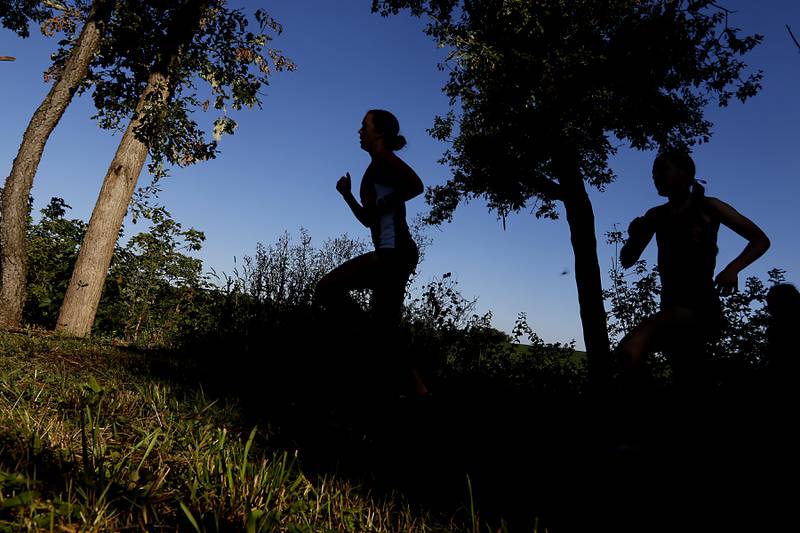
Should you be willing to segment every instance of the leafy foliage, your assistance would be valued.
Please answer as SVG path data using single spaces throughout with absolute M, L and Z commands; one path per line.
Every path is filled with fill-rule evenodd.
M 725 322 L 720 339 L 712 349 L 712 353 L 719 359 L 727 359 L 747 368 L 761 367 L 766 363 L 767 349 L 767 328 L 769 320 L 769 314 L 766 304 L 766 297 L 770 287 L 785 281 L 784 270 L 775 268 L 768 271 L 766 282 L 754 276 L 748 277 L 742 289 L 722 299 Z
M 30 35 L 30 30 L 29 26 L 31 22 L 38 23 L 42 22 L 52 15 L 52 10 L 43 2 L 39 0 L 6 0 L 0 3 L 0 22 L 3 27 L 15 32 L 21 37 L 25 38 Z
M 324 241 L 320 247 L 315 247 L 309 234 L 301 227 L 299 242 L 294 242 L 288 233 L 284 233 L 272 244 L 266 246 L 258 242 L 254 256 L 245 256 L 231 275 L 212 272 L 219 284 L 202 293 L 201 311 L 191 325 L 183 331 L 182 337 L 188 345 L 201 347 L 220 344 L 235 348 L 243 358 L 252 351 L 263 351 L 266 343 L 275 347 L 293 344 L 296 340 L 291 337 L 307 329 L 307 323 L 311 318 L 313 293 L 317 283 L 323 275 L 345 261 L 366 251 L 367 244 L 344 235 Z M 358 296 L 364 308 L 367 304 L 366 294 Z
M 163 346 L 170 345 L 180 332 L 193 320 L 198 310 L 197 294 L 208 288 L 202 269 L 202 261 L 186 254 L 199 251 L 205 238 L 203 233 L 193 228 L 184 230 L 162 206 L 144 212 L 152 224 L 149 231 L 139 233 L 131 237 L 124 246 L 117 249 L 111 265 L 109 275 L 95 326 L 101 332 L 114 333 L 139 344 Z
M 228 108 L 233 110 L 260 105 L 260 90 L 274 71 L 293 70 L 296 66 L 279 51 L 268 47 L 274 36 L 282 31 L 282 27 L 263 10 L 257 10 L 251 19 L 240 9 L 230 9 L 222 0 L 211 0 L 199 30 L 182 53 L 180 62 L 171 66 L 169 89 L 172 97 L 163 103 L 155 92 L 145 108 L 137 135 L 150 149 L 150 170 L 156 180 L 165 176 L 169 165 L 185 166 L 215 157 L 220 135 L 234 133 L 236 121 L 228 115 Z M 118 2 L 99 51 L 81 88 L 82 92 L 90 89 L 97 111 L 95 117 L 102 128 L 121 129 L 132 115 L 148 81 L 149 74 L 166 58 L 161 57 L 163 43 L 168 39 L 169 21 L 184 9 L 186 2 L 172 2 L 123 0 Z M 195 113 L 208 111 L 209 107 L 220 113 L 212 122 L 212 138 L 207 140 L 207 132 L 196 122 Z M 54 72 L 61 68 L 74 42 L 67 38 L 55 55 Z M 204 92 L 197 87 L 200 81 L 206 82 Z M 248 28 L 255 21 L 256 30 Z
M 742 78 L 746 67 L 740 58 L 760 42 L 762 36 L 740 36 L 738 29 L 728 25 L 728 12 L 711 1 L 617 0 L 545 1 L 373 0 L 373 10 L 385 15 L 408 9 L 414 14 L 428 17 L 427 33 L 451 51 L 446 65 L 451 73 L 444 90 L 455 110 L 435 120 L 432 136 L 453 143 L 442 159 L 453 169 L 453 177 L 444 185 L 432 188 L 426 196 L 433 209 L 428 220 L 436 224 L 450 219 L 460 200 L 485 196 L 490 208 L 502 215 L 525 208 L 533 198 L 537 216 L 556 217 L 555 202 L 564 194 L 557 182 L 561 172 L 559 159 L 566 158 L 578 166 L 585 180 L 600 190 L 615 178 L 607 158 L 617 150 L 617 141 L 628 141 L 633 148 L 641 149 L 708 141 L 712 124 L 703 117 L 703 109 L 713 98 L 723 107 L 733 96 L 744 101 L 760 88 L 761 72 Z
M 198 294 L 209 287 L 203 275 L 201 261 L 186 254 L 200 250 L 205 235 L 193 228 L 184 230 L 162 206 L 144 213 L 152 223 L 150 228 L 131 237 L 124 246 L 117 246 L 101 302 L 95 329 L 97 333 L 115 335 L 136 343 L 167 346 L 194 320 L 198 310 Z M 65 218 L 68 206 L 62 198 L 53 198 L 41 212 L 41 218 L 28 230 L 28 281 L 24 317 L 27 323 L 50 329 L 54 327 L 86 227 L 82 220 Z
M 82 220 L 65 218 L 66 210 L 71 208 L 60 198 L 52 198 L 49 204 L 42 210 L 39 222 L 30 226 L 28 233 L 28 266 L 27 293 L 23 314 L 25 321 L 50 329 L 54 327 L 62 300 L 70 279 L 72 269 L 76 260 L 79 247 L 86 230 L 86 225 Z
M 612 288 L 604 291 L 604 297 L 610 304 L 609 334 L 612 340 L 619 341 L 634 327 L 647 317 L 655 313 L 658 309 L 658 296 L 660 292 L 660 285 L 657 268 L 648 271 L 646 260 L 640 260 L 636 262 L 631 273 L 626 274 L 619 264 L 618 259 L 620 245 L 625 244 L 623 234 L 617 229 L 606 234 L 607 242 L 614 246 L 614 255 L 609 273 Z
M 324 275 L 337 266 L 354 257 L 368 251 L 367 244 L 360 240 L 352 239 L 345 234 L 337 238 L 326 240 L 319 249 L 313 247 L 311 237 L 305 229 L 301 228 L 298 243 L 294 244 L 288 232 L 284 232 L 275 243 L 268 246 L 257 243 L 255 256 L 245 256 L 240 276 L 241 290 L 253 297 L 256 301 L 269 304 L 276 309 L 289 309 L 295 307 L 311 305 L 316 284 Z
M 533 392 L 567 393 L 576 391 L 582 386 L 585 378 L 584 362 L 575 352 L 573 343 L 545 343 L 531 328 L 524 313 L 519 314 L 511 336 L 491 326 L 492 312 L 481 315 L 474 313 L 477 299 L 466 299 L 449 272 L 421 287 L 420 296 L 411 300 L 405 311 L 406 320 L 411 334 L 410 350 L 430 373 L 445 381 L 470 381 L 477 386 Z
M 258 244 L 254 256 L 245 256 L 231 275 L 216 276 L 221 285 L 213 285 L 204 273 L 201 261 L 188 255 L 201 249 L 204 235 L 193 228 L 185 229 L 162 207 L 143 212 L 151 222 L 149 230 L 136 234 L 115 251 L 94 330 L 96 334 L 109 335 L 146 347 L 195 347 L 211 354 L 210 346 L 224 346 L 234 360 L 244 360 L 254 353 L 263 354 L 268 345 L 279 359 L 283 348 L 295 345 L 311 326 L 320 329 L 312 302 L 315 286 L 322 276 L 345 261 L 368 250 L 367 243 L 343 235 L 315 247 L 308 231 L 301 229 L 297 242 L 286 232 L 270 245 Z M 475 313 L 476 299 L 467 299 L 459 292 L 457 283 L 449 273 L 419 288 L 404 309 L 407 348 L 428 372 L 442 379 L 487 379 L 517 387 L 536 385 L 549 390 L 565 380 L 576 387 L 582 372 L 572 345 L 545 344 L 520 316 L 513 338 L 491 326 L 491 311 L 481 316 Z M 52 329 L 86 225 L 82 221 L 66 219 L 67 203 L 55 197 L 30 230 L 30 279 L 25 318 L 31 324 Z M 357 291 L 352 296 L 365 312 L 369 307 L 369 291 Z M 562 376 L 554 381 L 548 372 Z

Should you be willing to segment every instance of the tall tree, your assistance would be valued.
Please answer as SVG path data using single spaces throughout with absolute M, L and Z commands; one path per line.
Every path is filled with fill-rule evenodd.
M 183 166 L 214 157 L 220 133 L 233 133 L 236 123 L 225 114 L 214 122 L 214 140 L 206 143 L 203 132 L 190 116 L 193 108 L 208 109 L 212 99 L 214 109 L 225 110 L 228 104 L 234 109 L 259 104 L 258 88 L 267 83 L 271 63 L 277 71 L 294 66 L 280 52 L 265 47 L 271 39 L 267 31 L 280 32 L 281 27 L 261 10 L 254 16 L 260 27 L 260 34 L 247 31 L 248 19 L 241 11 L 227 9 L 225 0 L 185 0 L 171 3 L 153 2 L 136 9 L 119 9 L 120 17 L 111 22 L 109 47 L 101 49 L 101 59 L 89 76 L 101 126 L 113 128 L 132 115 L 105 178 L 87 229 L 57 322 L 56 331 L 75 336 L 85 336 L 90 333 L 117 238 L 143 166 L 149 154 L 151 158 L 150 169 L 157 179 L 166 174 L 165 165 L 171 164 Z M 198 77 L 208 82 L 212 98 L 201 103 L 194 88 Z M 142 3 L 129 0 L 133 5 Z
M 24 301 L 27 264 L 26 233 L 27 217 L 30 209 L 29 200 L 34 178 L 48 138 L 60 120 L 86 74 L 91 60 L 98 47 L 105 24 L 111 14 L 113 0 L 95 0 L 91 6 L 82 29 L 69 54 L 55 77 L 53 86 L 32 117 L 25 132 L 10 174 L 6 179 L 2 198 L 0 218 L 0 273 L 0 327 L 17 327 L 21 324 Z M 79 11 L 51 2 L 24 2 L 16 6 L 9 4 L 2 9 L 3 24 L 24 36 L 28 34 L 27 20 L 45 20 L 49 13 L 46 7 L 55 5 L 67 12 L 59 17 L 50 16 L 51 26 L 74 23 L 73 19 L 82 15 Z M 27 6 L 28 11 L 21 10 Z
M 536 217 L 557 218 L 556 203 L 562 203 L 570 230 L 584 339 L 588 354 L 590 375 L 596 380 L 607 372 L 610 356 L 592 205 L 585 185 L 601 190 L 616 177 L 607 162 L 622 140 L 637 149 L 688 145 L 709 140 L 712 127 L 703 112 L 711 97 L 724 107 L 733 95 L 743 101 L 756 93 L 760 86 L 760 72 L 741 78 L 745 65 L 739 58 L 760 42 L 761 36 L 739 37 L 738 30 L 728 25 L 728 12 L 708 0 L 404 0 L 373 0 L 373 10 L 385 16 L 405 9 L 430 19 L 426 31 L 442 46 L 450 49 L 450 76 L 444 90 L 451 100 L 452 111 L 434 121 L 433 137 L 452 142 L 443 159 L 454 171 L 447 184 L 429 189 L 426 196 L 432 208 L 429 219 L 432 224 L 450 220 L 462 199 L 483 197 L 502 218 L 535 202 Z

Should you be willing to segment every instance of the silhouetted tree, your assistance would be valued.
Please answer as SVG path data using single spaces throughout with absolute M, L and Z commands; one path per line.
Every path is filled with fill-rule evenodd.
M 32 117 L 25 132 L 10 174 L 5 180 L 0 229 L 0 273 L 0 327 L 19 327 L 22 319 L 27 267 L 26 237 L 27 217 L 30 209 L 29 198 L 34 178 L 48 138 L 60 120 L 87 72 L 89 64 L 98 46 L 114 2 L 110 0 L 94 0 L 87 14 L 55 2 L 4 2 L 0 14 L 3 24 L 23 36 L 28 36 L 28 21 L 42 22 L 49 18 L 50 29 L 67 29 L 76 23 L 74 19 L 84 17 L 86 21 L 65 62 L 56 76 L 52 87 Z M 66 13 L 58 16 L 52 14 L 48 7 L 57 7 Z
M 259 9 L 254 15 L 260 32 L 247 31 L 248 19 L 242 11 L 227 8 L 224 0 L 185 0 L 181 2 L 141 2 L 133 0 L 118 0 L 129 5 L 117 11 L 119 16 L 111 19 L 107 44 L 101 46 L 98 62 L 90 68 L 87 84 L 91 84 L 101 127 L 118 128 L 123 121 L 129 121 L 106 175 L 80 251 L 56 326 L 57 331 L 83 337 L 90 332 L 119 231 L 146 159 L 151 157 L 150 170 L 156 179 L 165 176 L 167 164 L 183 166 L 215 157 L 219 135 L 233 132 L 237 123 L 225 114 L 227 107 L 235 109 L 260 104 L 258 92 L 273 70 L 292 69 L 294 65 L 278 51 L 267 48 L 271 31 L 280 33 L 280 25 Z M 192 110 L 210 106 L 224 114 L 214 122 L 214 140 L 206 141 L 204 132 L 191 117 Z M 209 84 L 210 98 L 201 102 L 195 86 L 199 77 Z
M 452 143 L 442 160 L 454 170 L 447 184 L 427 190 L 431 224 L 450 220 L 460 201 L 482 196 L 500 217 L 526 208 L 533 202 L 537 217 L 557 218 L 556 203 L 562 202 L 570 229 L 582 323 L 591 376 L 600 376 L 608 370 L 609 346 L 592 206 L 585 184 L 601 190 L 616 177 L 607 162 L 623 140 L 638 150 L 670 145 L 685 145 L 709 140 L 712 124 L 704 118 L 704 109 L 712 96 L 724 107 L 733 95 L 743 101 L 760 89 L 760 72 L 741 79 L 745 66 L 739 58 L 761 41 L 760 35 L 740 37 L 738 30 L 727 25 L 728 12 L 709 0 L 571 0 L 512 1 L 490 0 L 373 0 L 373 10 L 385 16 L 406 9 L 429 20 L 426 32 L 449 51 L 450 78 L 444 88 L 454 110 L 435 120 L 432 136 Z

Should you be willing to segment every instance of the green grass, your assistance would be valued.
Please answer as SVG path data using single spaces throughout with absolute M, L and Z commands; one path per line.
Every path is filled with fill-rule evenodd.
M 376 498 L 360 487 L 333 477 L 309 478 L 301 471 L 295 452 L 269 449 L 269 433 L 244 424 L 236 405 L 207 398 L 200 389 L 156 379 L 148 370 L 152 355 L 131 351 L 108 342 L 68 340 L 37 334 L 0 333 L 0 531 L 116 531 L 124 529 L 158 531 L 276 531 L 299 532 L 340 531 L 444 531 L 461 529 L 453 521 L 443 524 L 403 502 L 400 497 Z

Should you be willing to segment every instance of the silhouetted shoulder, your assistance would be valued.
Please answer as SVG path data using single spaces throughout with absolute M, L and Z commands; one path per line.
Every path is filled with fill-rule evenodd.
M 400 170 L 413 171 L 409 165 L 402 159 L 398 156 L 396 154 L 392 153 L 390 157 L 387 160 L 390 166 L 395 169 Z
M 399 157 L 394 154 L 392 154 L 382 161 L 382 166 L 386 173 L 385 179 L 391 180 L 408 181 L 409 178 L 414 177 L 418 178 L 415 171 L 404 161 Z
M 716 212 L 725 210 L 730 209 L 735 211 L 733 207 L 716 197 L 705 196 L 704 198 L 706 206 L 712 211 Z
M 660 205 L 656 206 L 648 210 L 643 217 L 647 223 L 653 225 L 657 224 L 660 219 L 668 212 L 668 204 L 667 203 Z
M 420 194 L 424 191 L 424 186 L 421 180 L 414 170 L 404 161 L 392 153 L 387 157 L 381 159 L 379 164 L 380 172 L 376 173 L 375 182 L 392 187 L 399 191 L 403 201 L 407 201 L 412 198 Z

